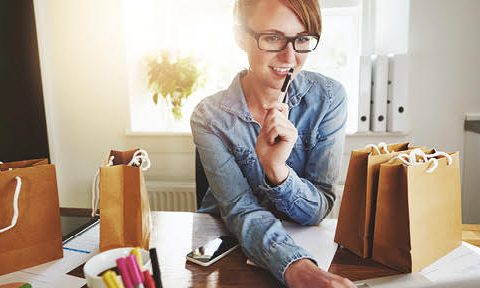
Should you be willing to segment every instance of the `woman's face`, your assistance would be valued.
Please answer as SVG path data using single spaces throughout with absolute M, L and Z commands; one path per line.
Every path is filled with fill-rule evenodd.
M 284 80 L 288 72 L 289 68 L 294 68 L 296 73 L 300 71 L 307 58 L 307 53 L 298 53 L 294 51 L 292 43 L 288 43 L 287 47 L 283 50 L 279 52 L 269 52 L 258 49 L 257 42 L 254 37 L 243 31 L 243 48 L 248 55 L 250 67 L 250 73 L 255 82 L 269 89 L 280 90 Z M 292 10 L 291 10 L 278 0 L 261 0 L 255 6 L 247 22 L 247 26 L 254 31 L 258 33 L 273 32 L 282 33 L 286 36 L 294 36 L 306 32 L 306 29 L 297 17 Z

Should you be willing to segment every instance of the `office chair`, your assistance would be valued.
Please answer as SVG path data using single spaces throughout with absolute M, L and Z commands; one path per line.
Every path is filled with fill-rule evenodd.
M 195 149 L 195 179 L 196 187 L 197 207 L 197 211 L 200 207 L 203 199 L 209 187 L 209 184 L 205 174 L 204 168 L 201 162 L 199 154 L 197 149 Z

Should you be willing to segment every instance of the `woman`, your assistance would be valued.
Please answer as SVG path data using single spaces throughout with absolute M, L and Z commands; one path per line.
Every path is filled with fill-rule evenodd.
M 338 175 L 344 140 L 344 130 L 346 118 L 346 95 L 341 85 L 335 81 L 319 74 L 310 72 L 300 72 L 309 52 L 317 47 L 321 29 L 320 13 L 317 0 L 237 0 L 235 10 L 237 24 L 235 34 L 238 46 L 248 54 L 249 70 L 240 72 L 227 89 L 205 99 L 196 107 L 191 119 L 192 132 L 210 187 L 203 200 L 200 212 L 219 213 L 228 228 L 238 239 L 245 254 L 258 265 L 267 269 L 281 281 L 290 287 L 354 287 L 350 281 L 322 270 L 318 268 L 309 252 L 295 244 L 283 228 L 278 217 L 285 218 L 303 225 L 316 225 L 330 212 L 335 198 L 333 187 Z M 290 68 L 294 69 L 293 80 L 288 90 L 288 105 L 278 102 L 281 87 Z

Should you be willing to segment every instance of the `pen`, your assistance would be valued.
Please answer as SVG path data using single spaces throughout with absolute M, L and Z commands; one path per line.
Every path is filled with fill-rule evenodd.
M 124 258 L 120 258 L 116 260 L 117 266 L 118 269 L 122 279 L 125 288 L 133 288 L 132 280 L 130 276 L 128 268 L 126 263 L 126 259 Z
M 133 287 L 138 288 L 144 288 L 142 278 L 144 278 L 143 272 L 142 274 L 141 272 L 136 259 L 134 255 L 131 255 L 126 257 L 126 261 L 128 269 L 129 270 L 132 281 Z
M 156 248 L 151 248 L 149 251 L 151 262 L 152 263 L 153 277 L 155 282 L 156 288 L 162 288 L 161 275 L 158 259 L 157 255 Z
M 291 78 L 294 71 L 294 69 L 293 67 L 289 69 L 287 76 L 286 76 L 282 86 L 280 96 L 279 94 L 278 102 L 287 104 L 287 89 L 290 83 Z

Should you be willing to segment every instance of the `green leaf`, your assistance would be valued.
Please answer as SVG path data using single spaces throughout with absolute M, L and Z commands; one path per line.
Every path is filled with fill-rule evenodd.
M 163 50 L 155 57 L 147 58 L 147 79 L 148 87 L 153 93 L 153 100 L 156 105 L 160 94 L 168 103 L 173 104 L 172 113 L 177 120 L 182 117 L 181 109 L 183 105 L 183 101 L 189 97 L 197 88 L 204 85 L 206 78 L 196 59 L 192 57 L 176 57 L 177 61 L 175 63 L 171 63 L 174 54 L 167 50 Z

